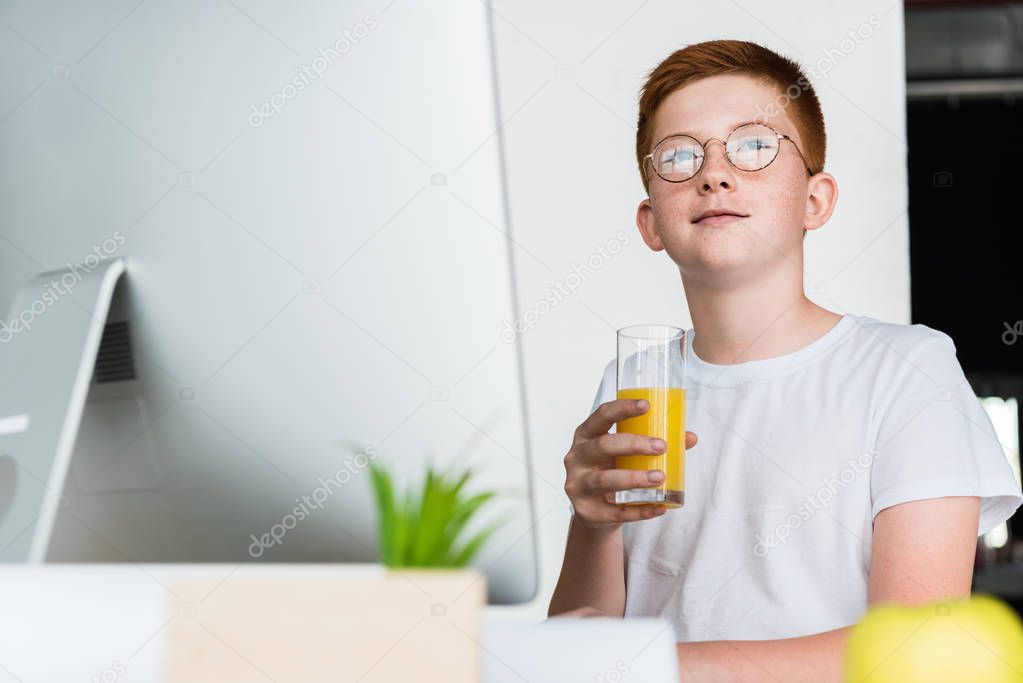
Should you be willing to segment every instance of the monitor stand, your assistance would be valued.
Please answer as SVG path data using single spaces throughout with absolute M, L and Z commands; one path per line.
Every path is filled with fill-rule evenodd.
M 0 322 L 0 443 L 0 562 L 44 562 L 57 513 L 65 505 L 64 486 L 116 285 L 126 269 L 123 258 L 99 261 L 95 266 L 79 264 L 35 276 L 18 291 L 9 316 Z

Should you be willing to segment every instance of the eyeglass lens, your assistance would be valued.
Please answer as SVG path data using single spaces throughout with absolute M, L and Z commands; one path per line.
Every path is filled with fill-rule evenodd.
M 750 124 L 739 128 L 732 132 L 725 141 L 726 154 L 731 162 L 740 169 L 751 171 L 758 170 L 770 164 L 777 155 L 780 141 L 772 128 L 758 124 Z M 686 180 L 696 174 L 702 165 L 705 154 L 703 146 L 693 138 L 686 136 L 674 136 L 666 139 L 659 144 L 652 155 L 655 171 L 664 179 L 674 181 Z

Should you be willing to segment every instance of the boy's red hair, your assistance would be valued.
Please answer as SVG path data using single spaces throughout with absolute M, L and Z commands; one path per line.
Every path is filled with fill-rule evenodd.
M 644 188 L 649 195 L 649 179 L 643 158 L 651 152 L 656 141 L 652 139 L 655 115 L 658 107 L 670 94 L 695 81 L 712 76 L 724 74 L 737 74 L 748 75 L 776 88 L 780 94 L 772 105 L 785 110 L 798 129 L 806 164 L 815 175 L 824 169 L 826 138 L 822 111 L 816 94 L 798 64 L 760 45 L 751 42 L 734 40 L 713 40 L 690 45 L 671 54 L 651 71 L 641 92 L 636 139 L 636 155 Z

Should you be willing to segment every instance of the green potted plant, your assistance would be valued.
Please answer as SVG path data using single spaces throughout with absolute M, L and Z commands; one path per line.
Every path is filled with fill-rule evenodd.
M 497 492 L 487 490 L 469 494 L 465 489 L 474 472 L 469 468 L 441 472 L 429 465 L 420 491 L 410 488 L 405 494 L 396 490 L 393 476 L 382 464 L 373 461 L 370 468 L 378 518 L 379 559 L 387 567 L 436 567 L 455 568 L 469 565 L 492 535 L 507 519 L 492 522 L 467 538 L 463 538 L 469 522 L 489 503 L 495 499 Z

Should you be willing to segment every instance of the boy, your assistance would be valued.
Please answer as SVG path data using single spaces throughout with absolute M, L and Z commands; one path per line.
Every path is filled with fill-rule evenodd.
M 638 207 L 637 226 L 649 249 L 666 252 L 678 266 L 693 322 L 688 353 L 687 447 L 702 444 L 687 460 L 685 506 L 666 512 L 662 506 L 616 506 L 613 491 L 660 482 L 641 472 L 614 469 L 614 456 L 663 450 L 642 435 L 607 433 L 617 420 L 646 411 L 647 403 L 615 399 L 616 361 L 608 362 L 590 416 L 579 426 L 564 461 L 573 513 L 561 575 L 548 613 L 665 617 L 674 625 L 683 680 L 840 680 L 843 639 L 870 604 L 883 601 L 915 603 L 970 594 L 976 538 L 1009 517 L 1023 498 L 990 422 L 965 378 L 948 335 L 923 325 L 900 325 L 818 307 L 803 294 L 803 237 L 826 223 L 837 201 L 837 182 L 824 170 L 825 132 L 819 101 L 798 65 L 754 43 L 712 40 L 676 51 L 651 72 L 641 95 L 636 155 L 648 197 Z

